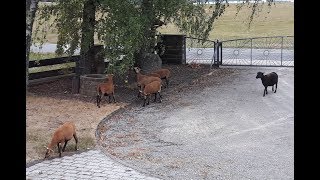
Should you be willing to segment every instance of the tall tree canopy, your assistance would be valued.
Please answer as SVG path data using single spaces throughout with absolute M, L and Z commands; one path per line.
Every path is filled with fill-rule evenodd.
M 66 53 L 72 55 L 77 47 L 81 47 L 82 51 L 87 51 L 87 48 L 92 46 L 93 33 L 87 29 L 93 26 L 93 30 L 102 44 L 105 45 L 105 53 L 106 57 L 112 60 L 116 60 L 121 55 L 125 55 L 118 67 L 123 70 L 134 63 L 135 58 L 135 54 L 153 52 L 153 48 L 156 42 L 155 36 L 157 33 L 157 28 L 165 24 L 172 23 L 176 25 L 180 31 L 187 35 L 206 40 L 213 29 L 213 24 L 223 13 L 228 5 L 228 0 L 213 0 L 215 4 L 206 5 L 206 1 L 198 0 L 101 0 L 57 0 L 55 4 L 41 8 L 39 13 L 43 23 L 47 21 L 52 14 L 56 19 L 51 26 L 56 26 L 58 33 L 58 46 L 57 53 L 64 53 L 63 47 L 67 48 Z M 243 0 L 243 3 L 238 4 L 238 12 L 245 5 L 252 8 L 251 20 L 258 11 L 261 0 L 255 0 L 249 4 L 249 0 Z M 94 4 L 91 10 L 94 10 L 95 19 L 94 23 L 84 20 L 84 14 L 88 8 L 84 5 L 90 3 Z M 273 0 L 266 0 L 270 6 Z M 90 27 L 85 24 L 91 23 Z M 110 64 L 115 65 L 115 61 Z

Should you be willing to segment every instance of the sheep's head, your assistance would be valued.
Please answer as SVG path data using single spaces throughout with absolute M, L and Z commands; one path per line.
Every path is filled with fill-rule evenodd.
M 106 76 L 108 80 L 112 80 L 114 76 L 114 74 L 107 74 Z
M 261 78 L 264 76 L 264 73 L 260 72 L 258 72 L 256 78 L 256 79 Z
M 148 94 L 146 94 L 141 90 L 139 90 L 140 95 L 144 97 L 145 100 L 147 95 Z
M 45 146 L 44 146 L 47 150 L 45 156 L 45 158 L 43 159 L 50 157 L 50 156 L 54 151 L 51 149 Z
M 142 70 L 138 67 L 134 67 L 134 71 L 137 73 L 138 73 Z

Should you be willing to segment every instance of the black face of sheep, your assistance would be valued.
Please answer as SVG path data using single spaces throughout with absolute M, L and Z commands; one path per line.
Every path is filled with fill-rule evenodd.
M 261 78 L 262 84 L 263 84 L 265 88 L 264 91 L 263 96 L 265 96 L 265 94 L 268 94 L 267 89 L 268 86 L 272 86 L 272 92 L 273 90 L 275 94 L 277 90 L 278 76 L 275 72 L 272 72 L 268 74 L 264 75 L 264 73 L 260 72 L 258 72 L 256 78 L 256 79 Z M 275 92 L 274 89 L 274 84 L 276 87 Z
M 256 79 L 261 78 L 264 76 L 264 73 L 260 72 L 258 72 L 256 78 Z

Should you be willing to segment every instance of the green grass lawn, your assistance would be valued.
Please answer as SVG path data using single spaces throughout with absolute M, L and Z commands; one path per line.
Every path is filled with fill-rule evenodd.
M 294 3 L 276 3 L 277 4 L 272 6 L 268 15 L 268 6 L 264 5 L 261 12 L 254 19 L 251 25 L 250 29 L 248 29 L 248 17 L 250 12 L 249 8 L 244 7 L 236 17 L 236 7 L 233 3 L 228 7 L 225 12 L 214 24 L 214 28 L 210 34 L 209 37 L 210 40 L 226 40 L 240 38 L 260 37 L 265 36 L 281 36 L 294 35 Z M 159 31 L 163 34 L 182 34 L 177 30 L 179 29 L 172 24 L 159 28 Z

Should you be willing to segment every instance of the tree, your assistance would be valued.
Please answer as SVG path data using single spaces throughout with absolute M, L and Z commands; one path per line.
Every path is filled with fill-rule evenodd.
M 33 24 L 36 12 L 38 8 L 38 4 L 39 0 L 26 0 L 26 90 L 28 89 L 29 81 L 29 61 L 30 47 L 32 42 L 31 35 L 32 37 Z
M 55 24 L 58 30 L 58 46 L 57 53 L 63 53 L 63 47 L 68 47 L 65 53 L 72 55 L 77 47 L 81 47 L 82 56 L 87 54 L 92 46 L 92 40 L 95 33 L 102 44 L 105 45 L 105 55 L 110 61 L 109 71 L 124 72 L 138 60 L 141 54 L 148 53 L 153 53 L 156 42 L 157 29 L 165 24 L 172 23 L 176 25 L 180 31 L 187 35 L 206 40 L 213 29 L 213 24 L 224 12 L 228 4 L 228 0 L 214 0 L 214 5 L 207 5 L 205 1 L 199 0 L 194 1 L 190 0 L 87 0 L 57 0 L 57 4 L 41 9 L 42 20 L 47 20 L 50 14 L 56 17 Z M 238 4 L 238 13 L 245 4 L 252 8 L 252 13 L 249 18 L 249 27 L 254 15 L 258 12 L 260 0 L 254 0 L 253 4 L 247 0 L 243 0 L 242 4 Z M 92 63 L 89 58 L 82 58 L 83 60 L 79 65 L 83 70 L 78 74 L 89 73 L 89 67 Z M 119 55 L 125 55 L 120 62 Z M 273 0 L 267 0 L 269 6 Z M 93 20 L 94 14 L 96 18 Z

